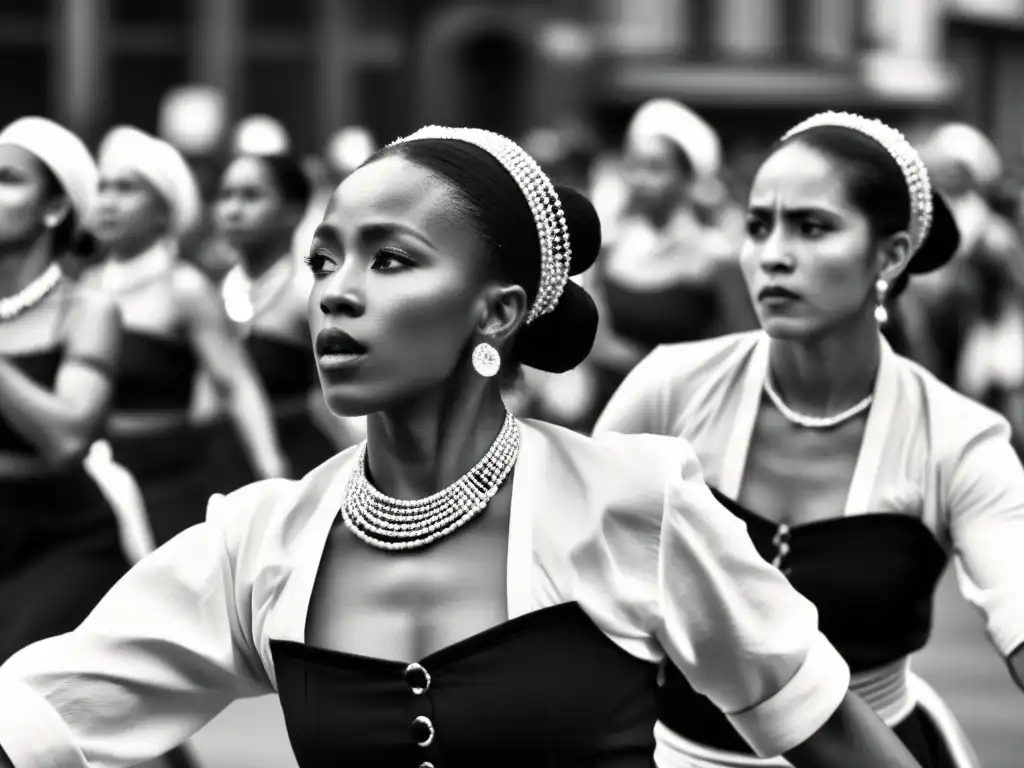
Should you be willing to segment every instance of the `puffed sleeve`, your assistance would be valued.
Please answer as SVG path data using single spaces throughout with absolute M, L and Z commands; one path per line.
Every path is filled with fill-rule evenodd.
M 999 651 L 1007 657 L 1024 644 L 1024 469 L 1009 441 L 1009 425 L 1001 419 L 975 436 L 962 450 L 951 478 L 948 495 L 949 531 L 955 554 L 966 578 L 960 582 L 965 597 L 985 614 L 988 634 Z
M 695 688 L 713 702 L 761 757 L 783 754 L 813 735 L 839 707 L 849 689 L 850 673 L 845 661 L 819 630 L 816 607 L 793 588 L 779 570 L 771 566 L 757 553 L 743 523 L 718 503 L 704 483 L 699 463 L 690 445 L 681 439 L 681 465 L 674 467 L 667 479 L 658 564 L 658 589 L 660 597 L 660 625 L 656 635 L 670 661 L 675 664 Z
M 671 374 L 670 368 L 672 360 L 669 347 L 658 347 L 646 356 L 626 377 L 605 406 L 593 430 L 594 436 L 611 432 L 631 434 L 652 434 L 667 435 L 671 434 L 670 424 Z
M 247 588 L 236 576 L 228 526 L 240 522 L 246 511 L 241 509 L 216 510 L 217 505 L 230 505 L 230 497 L 213 497 L 207 522 L 187 530 L 136 564 L 110 591 L 77 630 L 33 644 L 14 655 L 0 669 L 0 744 L 16 768 L 68 767 L 93 768 L 129 768 L 156 757 L 186 740 L 236 698 L 270 692 L 270 684 L 251 642 L 251 603 L 244 598 Z

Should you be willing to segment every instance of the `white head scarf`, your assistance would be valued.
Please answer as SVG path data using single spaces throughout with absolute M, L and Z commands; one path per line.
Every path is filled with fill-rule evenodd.
M 373 155 L 377 148 L 375 140 L 369 131 L 361 126 L 348 126 L 340 129 L 331 135 L 325 146 L 324 155 L 331 167 L 343 174 L 347 174 L 359 166 Z
M 0 143 L 17 146 L 32 154 L 51 171 L 63 188 L 78 219 L 83 219 L 91 209 L 95 199 L 98 174 L 96 164 L 84 143 L 75 135 L 57 123 L 41 117 L 23 117 L 9 124 L 0 134 Z
M 989 138 L 976 128 L 966 123 L 948 123 L 938 128 L 923 145 L 922 154 L 927 162 L 953 161 L 961 163 L 970 171 L 976 182 L 983 186 L 987 186 L 996 182 L 1002 174 L 1002 162 L 998 151 Z
M 120 126 L 111 130 L 102 141 L 98 154 L 100 166 L 113 165 L 129 169 L 143 177 L 166 201 L 171 212 L 170 234 L 180 236 L 192 229 L 200 219 L 202 204 L 197 180 L 188 164 L 180 153 L 170 144 L 132 127 Z
M 279 121 L 269 115 L 258 114 L 248 116 L 239 121 L 234 130 L 231 145 L 234 154 L 269 155 L 278 155 L 290 153 L 291 142 L 287 131 Z
M 635 113 L 627 130 L 627 143 L 632 139 L 655 136 L 669 140 L 681 150 L 689 160 L 698 179 L 715 177 L 720 171 L 722 156 L 720 139 L 714 129 L 702 118 L 692 110 L 680 103 L 669 99 L 655 99 L 645 103 Z

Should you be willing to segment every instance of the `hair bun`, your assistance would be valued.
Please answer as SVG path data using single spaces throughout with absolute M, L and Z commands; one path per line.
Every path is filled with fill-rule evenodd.
M 600 219 L 592 203 L 582 194 L 571 187 L 556 185 L 555 189 L 559 197 L 569 233 L 570 243 L 572 254 L 570 262 L 570 275 L 577 275 L 587 270 L 594 264 L 601 250 L 602 238 Z
M 939 192 L 933 191 L 932 197 L 933 209 L 932 223 L 927 236 L 908 264 L 907 271 L 914 274 L 923 274 L 939 269 L 950 261 L 959 249 L 961 237 L 956 221 L 944 198 Z
M 524 365 L 552 373 L 562 373 L 574 368 L 584 361 L 592 349 L 598 326 L 598 310 L 592 298 L 586 290 L 574 282 L 569 281 L 554 311 L 538 318 L 528 325 L 521 327 L 515 342 L 514 352 L 516 360 Z

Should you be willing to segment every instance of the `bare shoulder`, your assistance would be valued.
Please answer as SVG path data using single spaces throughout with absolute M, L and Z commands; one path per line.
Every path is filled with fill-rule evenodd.
M 91 287 L 76 285 L 66 298 L 67 304 L 65 315 L 64 334 L 68 339 L 84 335 L 89 336 L 120 332 L 122 325 L 122 315 L 115 297 Z

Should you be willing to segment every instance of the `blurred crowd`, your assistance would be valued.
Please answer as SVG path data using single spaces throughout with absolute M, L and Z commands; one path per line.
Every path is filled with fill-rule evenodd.
M 602 327 L 588 362 L 568 375 L 554 377 L 527 370 L 508 394 L 516 411 L 587 431 L 609 396 L 633 366 L 657 344 L 689 341 L 754 328 L 757 322 L 736 260 L 745 232 L 744 207 L 749 171 L 743 155 L 728 159 L 714 126 L 683 104 L 659 98 L 642 105 L 634 115 L 619 146 L 603 148 L 583 120 L 539 127 L 519 138 L 556 181 L 587 191 L 601 216 L 605 251 L 597 266 L 582 278 L 601 308 Z M 960 391 L 1002 412 L 1021 435 L 1024 427 L 1024 178 L 1002 159 L 992 142 L 978 129 L 962 123 L 948 123 L 911 137 L 954 211 L 963 239 L 956 262 L 936 275 L 915 281 L 890 308 L 885 333 L 894 347 Z M 361 126 L 340 127 L 316 156 L 294 157 L 286 128 L 270 115 L 249 115 L 230 130 L 227 155 L 215 163 L 188 151 L 198 129 L 193 124 L 186 133 L 163 120 L 165 137 L 192 163 L 200 197 L 194 222 L 173 233 L 177 257 L 198 267 L 219 289 L 231 318 L 244 324 L 252 322 L 251 292 L 254 275 L 245 251 L 273 242 L 280 252 L 288 232 L 289 268 L 300 282 L 312 233 L 336 184 L 374 152 L 380 139 Z M 279 170 L 262 179 L 259 171 L 239 188 L 236 158 L 278 158 L 300 170 L 304 180 L 284 190 Z M 209 389 L 199 384 L 191 407 L 199 421 L 213 418 L 217 409 Z M 129 228 L 152 226 L 142 220 L 156 213 L 139 210 Z M 360 426 L 356 419 L 339 431 L 358 439 Z M 100 194 L 99 218 L 117 206 Z M 103 255 L 76 259 L 73 269 L 80 271 Z M 320 422 L 334 420 L 324 412 Z

